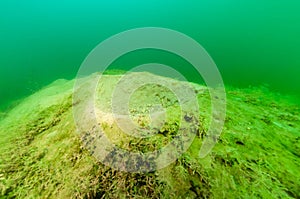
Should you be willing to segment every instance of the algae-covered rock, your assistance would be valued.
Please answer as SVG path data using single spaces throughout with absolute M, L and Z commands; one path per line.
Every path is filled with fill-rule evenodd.
M 199 158 L 199 151 L 206 136 L 212 119 L 211 97 L 207 88 L 200 85 L 175 80 L 146 73 L 132 73 L 128 75 L 107 75 L 95 74 L 75 81 L 59 80 L 29 97 L 1 117 L 0 122 L 0 195 L 6 198 L 178 198 L 299 198 L 300 182 L 300 125 L 299 106 L 278 98 L 272 93 L 258 89 L 248 89 L 240 90 L 231 88 L 227 90 L 227 114 L 222 134 L 212 151 L 204 158 Z M 170 146 L 168 153 L 163 150 L 166 146 Z M 139 83 L 145 81 L 144 86 Z

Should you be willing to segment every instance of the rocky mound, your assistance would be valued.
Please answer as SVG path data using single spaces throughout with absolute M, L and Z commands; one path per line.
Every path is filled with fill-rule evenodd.
M 135 73 L 130 77 L 136 81 L 126 82 L 122 75 L 103 75 L 91 95 L 90 88 L 97 74 L 84 78 L 74 87 L 75 81 L 59 80 L 29 97 L 7 113 L 0 121 L 0 188 L 2 196 L 8 198 L 125 198 L 229 198 L 243 197 L 260 198 L 299 197 L 300 183 L 300 125 L 299 106 L 279 98 L 275 94 L 259 89 L 240 90 L 236 89 L 227 89 L 227 114 L 223 131 L 218 142 L 211 152 L 204 158 L 199 158 L 199 151 L 206 136 L 212 116 L 211 109 L 211 100 L 208 90 L 203 86 L 156 76 L 148 73 Z M 160 149 L 173 144 L 172 151 L 177 151 L 174 161 Z M 152 83 L 133 89 L 140 82 L 139 78 L 151 80 Z M 151 154 L 143 159 L 137 154 Z M 113 146 L 128 152 L 118 152 Z M 196 97 L 196 105 L 190 96 Z M 104 141 L 108 141 L 114 145 L 107 145 Z M 150 157 L 156 160 L 149 162 Z M 180 99 L 179 95 L 186 97 Z M 125 95 L 132 92 L 130 96 Z

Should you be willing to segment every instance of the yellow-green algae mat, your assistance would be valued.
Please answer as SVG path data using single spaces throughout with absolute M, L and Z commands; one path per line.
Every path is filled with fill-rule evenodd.
M 299 105 L 282 99 L 277 95 L 262 89 L 227 89 L 227 112 L 224 129 L 217 143 L 211 152 L 204 158 L 199 158 L 199 151 L 209 125 L 211 116 L 209 91 L 203 86 L 191 84 L 197 95 L 199 106 L 199 123 L 195 132 L 195 138 L 188 150 L 175 161 L 166 167 L 150 172 L 128 172 L 116 170 L 103 164 L 94 156 L 95 150 L 93 143 L 88 141 L 93 135 L 93 131 L 84 134 L 78 133 L 73 116 L 72 107 L 78 105 L 72 99 L 74 81 L 58 80 L 24 100 L 8 112 L 4 113 L 0 121 L 0 193 L 3 198 L 179 198 L 300 198 L 300 116 Z M 124 135 L 105 110 L 105 106 L 98 111 L 100 125 L 107 133 L 112 142 L 127 150 L 140 151 L 151 151 L 163 146 L 174 138 L 178 129 L 178 115 L 179 109 L 172 93 L 157 87 L 162 95 L 154 97 L 163 107 L 167 107 L 167 122 L 159 129 L 153 128 L 156 133 L 154 137 L 139 139 Z M 142 126 L 149 124 L 149 117 L 137 113 L 149 112 L 133 102 L 130 111 L 133 115 L 132 120 Z M 145 102 L 151 99 L 144 96 L 151 96 L 151 89 L 145 87 L 136 93 L 136 97 L 140 96 Z M 118 75 L 103 75 L 106 85 L 110 82 L 114 82 Z M 97 93 L 106 96 L 101 89 L 104 85 L 99 85 Z M 160 115 L 152 117 L 159 123 Z M 104 103 L 98 100 L 99 108 Z M 133 117 L 137 115 L 142 117 Z

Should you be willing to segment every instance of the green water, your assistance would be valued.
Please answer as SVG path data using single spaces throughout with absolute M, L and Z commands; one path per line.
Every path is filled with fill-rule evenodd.
M 300 61 L 299 57 L 300 47 L 300 1 L 267 0 L 263 1 L 256 0 L 234 1 L 230 0 L 204 1 L 101 1 L 31 1 L 1 0 L 0 5 L 0 107 L 6 107 L 13 101 L 29 94 L 59 78 L 74 78 L 82 62 L 89 52 L 100 42 L 113 35 L 132 28 L 153 26 L 173 29 L 181 32 L 197 40 L 208 52 L 216 63 L 223 77 L 225 84 L 239 87 L 258 86 L 267 84 L 271 90 L 285 94 L 300 96 Z M 117 60 L 114 66 L 127 70 L 138 64 L 153 62 L 164 63 L 176 68 L 189 77 L 190 81 L 198 81 L 187 63 L 165 52 L 147 50 L 139 52 L 133 52 Z

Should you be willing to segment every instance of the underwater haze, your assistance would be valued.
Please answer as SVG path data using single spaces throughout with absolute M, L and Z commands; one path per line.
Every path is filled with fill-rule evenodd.
M 8 0 L 1 0 L 0 5 L 0 75 L 0 105 L 2 109 L 9 106 L 14 101 L 31 94 L 59 78 L 73 79 L 83 61 L 90 51 L 102 41 L 117 33 L 134 28 L 145 27 L 162 27 L 172 29 L 183 33 L 193 38 L 204 47 L 216 63 L 226 85 L 237 87 L 259 86 L 263 85 L 276 92 L 300 97 L 300 61 L 299 57 L 300 47 L 300 1 L 294 0 L 261 1 L 255 0 L 235 1 L 231 0 L 199 1 L 139 1 L 133 0 L 123 1 L 119 0 L 115 1 L 42 1 L 30 0 L 26 1 Z M 111 67 L 126 70 L 140 64 L 155 62 L 172 66 L 187 76 L 190 81 L 201 82 L 194 74 L 188 63 L 169 53 L 152 50 L 144 50 L 130 53 L 116 60 Z
M 177 0 L 145 1 L 130 0 L 98 1 L 54 0 L 50 1 L 32 0 L 0 0 L 0 198 L 170 198 L 265 198 L 300 198 L 300 59 L 300 0 L 293 0 L 193 0 L 185 1 Z

